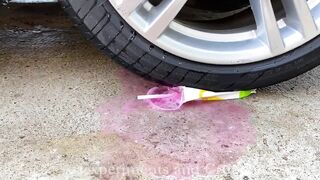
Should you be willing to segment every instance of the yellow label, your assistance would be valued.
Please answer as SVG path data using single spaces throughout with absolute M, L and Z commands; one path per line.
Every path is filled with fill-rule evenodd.
M 205 90 L 200 90 L 199 96 L 201 100 L 208 101 L 218 101 L 225 100 L 217 96 L 209 97 L 204 97 L 204 93 L 208 91 Z

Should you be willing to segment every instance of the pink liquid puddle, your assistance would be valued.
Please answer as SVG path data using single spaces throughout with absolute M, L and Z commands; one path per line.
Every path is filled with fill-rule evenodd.
M 120 179 L 131 177 L 173 177 L 179 179 L 187 179 L 197 176 L 207 176 L 216 173 L 217 169 L 223 166 L 234 162 L 242 156 L 246 151 L 248 146 L 255 142 L 255 130 L 250 121 L 250 112 L 245 106 L 233 101 L 207 102 L 192 102 L 183 106 L 181 110 L 172 112 L 155 110 L 143 101 L 136 100 L 137 95 L 145 94 L 150 88 L 156 86 L 157 84 L 146 81 L 130 73 L 121 70 L 119 74 L 122 90 L 118 97 L 109 100 L 104 104 L 98 108 L 103 120 L 103 129 L 106 134 L 115 134 L 123 140 L 119 143 L 116 143 L 108 147 L 104 161 L 105 167 L 114 170 L 105 172 L 104 179 Z

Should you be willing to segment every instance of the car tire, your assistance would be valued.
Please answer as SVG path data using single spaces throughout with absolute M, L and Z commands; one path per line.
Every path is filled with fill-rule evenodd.
M 109 57 L 113 59 L 128 69 L 146 78 L 168 85 L 176 86 L 180 85 L 216 91 L 226 91 L 251 89 L 264 87 L 278 83 L 295 77 L 319 65 L 320 61 L 319 57 L 320 53 L 320 39 L 317 37 L 301 46 L 297 48 L 279 56 L 261 61 L 247 64 L 235 65 L 218 65 L 201 63 L 188 60 L 165 51 L 148 41 L 127 24 L 125 20 L 120 16 L 108 0 L 61 0 L 63 7 L 86 37 L 90 40 Z

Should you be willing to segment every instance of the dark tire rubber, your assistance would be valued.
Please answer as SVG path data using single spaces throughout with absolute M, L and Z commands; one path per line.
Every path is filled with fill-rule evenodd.
M 204 64 L 191 61 L 178 57 L 163 50 L 155 46 L 134 31 L 120 16 L 115 10 L 108 0 L 61 0 L 64 9 L 71 17 L 81 30 L 85 36 L 101 49 L 105 54 L 132 71 L 142 76 L 164 84 L 175 85 L 182 85 L 204 89 L 218 91 L 243 90 L 264 87 L 290 79 L 299 75 L 315 67 L 320 64 L 320 38 L 318 37 L 298 48 L 283 55 L 270 59 L 255 63 L 240 65 L 229 66 Z

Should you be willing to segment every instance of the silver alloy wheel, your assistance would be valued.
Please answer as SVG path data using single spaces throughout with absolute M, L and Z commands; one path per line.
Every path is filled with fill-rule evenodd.
M 286 14 L 286 17 L 276 21 L 275 13 L 270 0 L 250 0 L 250 4 L 255 18 L 257 28 L 251 29 L 247 27 L 222 31 L 205 31 L 185 25 L 175 20 L 176 16 L 188 0 L 163 0 L 158 6 L 154 6 L 146 0 L 110 0 L 111 4 L 124 19 L 128 23 L 145 38 L 159 47 L 175 55 L 194 61 L 211 64 L 226 65 L 231 65 L 257 62 L 283 54 L 304 44 L 320 34 L 320 0 L 281 0 Z

